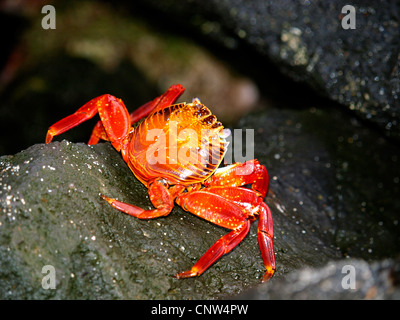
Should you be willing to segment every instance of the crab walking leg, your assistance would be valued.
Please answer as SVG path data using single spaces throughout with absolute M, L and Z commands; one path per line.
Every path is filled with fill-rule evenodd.
M 262 280 L 264 282 L 270 279 L 273 275 L 275 271 L 276 267 L 273 240 L 273 222 L 271 212 L 268 206 L 263 202 L 260 207 L 260 211 L 259 222 L 257 231 L 257 235 L 260 248 L 263 260 L 266 270 L 266 272 Z
M 183 86 L 179 85 L 172 85 L 167 91 L 160 96 L 151 101 L 148 102 L 140 107 L 130 114 L 130 121 L 131 125 L 132 125 L 148 115 L 153 111 L 159 110 L 164 108 L 175 103 L 175 102 L 182 94 L 185 90 Z M 100 139 L 108 141 L 107 135 L 101 121 L 98 121 L 93 130 L 91 136 L 89 140 L 88 145 L 93 145 L 98 143 Z
M 209 179 L 204 183 L 206 187 L 217 186 L 242 186 L 248 184 L 252 184 L 251 188 L 256 191 L 259 192 L 261 197 L 264 198 L 268 190 L 269 179 L 267 169 L 257 161 L 255 158 L 254 160 L 250 160 L 243 163 L 236 163 L 216 170 L 215 174 Z
M 145 210 L 141 208 L 134 205 L 122 202 L 115 199 L 110 198 L 104 195 L 100 196 L 109 203 L 113 207 L 125 213 L 140 219 L 151 219 L 160 217 L 168 215 L 171 211 L 174 205 L 174 201 L 177 195 L 184 190 L 184 186 L 177 185 L 169 189 L 161 181 L 157 180 L 150 185 L 148 190 L 151 202 L 157 208 L 150 210 Z
M 97 112 L 96 101 L 103 96 L 93 99 L 77 110 L 75 113 L 60 120 L 51 126 L 48 130 L 46 137 L 46 143 L 50 143 L 55 135 L 61 134 L 69 130 L 83 122 L 91 119 Z
M 264 276 L 262 282 L 266 281 L 272 277 L 276 268 L 273 240 L 273 221 L 271 212 L 269 208 L 258 195 L 257 191 L 246 188 L 239 187 L 213 186 L 193 193 L 194 195 L 198 194 L 199 195 L 203 194 L 201 198 L 209 202 L 213 202 L 211 196 L 205 199 L 204 194 L 211 194 L 222 198 L 229 203 L 232 203 L 242 208 L 246 213 L 247 219 L 252 220 L 259 216 L 259 222 L 257 231 L 257 235 L 260 249 L 264 264 L 267 271 Z M 229 219 L 231 223 L 236 219 L 243 220 L 245 216 L 241 216 L 236 213 L 231 215 Z M 191 196 L 184 194 L 178 198 L 179 201 L 182 196 L 188 198 Z M 230 212 L 234 212 L 231 207 L 225 207 Z M 217 203 L 218 208 L 223 206 L 219 203 Z M 206 215 L 207 220 L 211 220 Z
M 248 233 L 250 228 L 250 221 L 245 221 L 238 227 L 226 235 L 220 238 L 197 262 L 190 270 L 184 272 L 178 273 L 175 277 L 179 279 L 182 278 L 186 278 L 200 275 L 223 255 L 229 252 L 239 244 L 245 237 Z
M 101 121 L 101 120 L 97 122 L 92 131 L 90 138 L 88 142 L 88 145 L 94 145 L 98 143 L 100 139 L 102 140 L 109 141 L 107 134 Z
M 175 202 L 184 209 L 210 222 L 229 229 L 233 230 L 228 234 L 219 239 L 200 259 L 190 270 L 177 274 L 176 278 L 185 278 L 199 275 L 215 262 L 223 255 L 227 253 L 240 243 L 247 234 L 250 226 L 250 220 L 247 220 L 247 215 L 241 207 L 234 203 L 217 194 L 210 193 L 208 189 L 179 194 Z
M 93 99 L 80 108 L 73 114 L 57 122 L 49 128 L 46 138 L 46 143 L 51 142 L 54 136 L 62 133 L 93 117 L 98 112 L 102 123 L 101 124 L 104 129 L 109 140 L 118 151 L 125 150 L 129 133 L 131 131 L 130 118 L 129 114 L 122 100 L 108 94 L 106 94 Z
M 174 85 L 170 86 L 165 93 L 151 101 L 148 102 L 137 109 L 130 114 L 131 124 L 135 123 L 141 119 L 149 115 L 152 111 L 156 111 L 162 109 L 175 103 L 178 98 L 182 95 L 185 89 L 183 86 L 178 84 L 179 85 Z

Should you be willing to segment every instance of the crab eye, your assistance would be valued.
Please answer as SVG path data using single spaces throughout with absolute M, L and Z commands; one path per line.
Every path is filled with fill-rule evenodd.
M 201 104 L 201 103 L 200 99 L 196 97 L 197 98 L 193 98 L 192 100 L 192 104 L 199 105 L 197 104 Z

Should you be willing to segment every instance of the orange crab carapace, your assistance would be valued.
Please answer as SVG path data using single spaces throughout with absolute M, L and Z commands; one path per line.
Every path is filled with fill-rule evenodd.
M 231 230 L 228 234 L 220 238 L 194 265 L 190 270 L 176 274 L 175 278 L 186 278 L 200 275 L 223 255 L 229 252 L 240 243 L 249 232 L 251 222 L 259 218 L 257 233 L 262 257 L 266 270 L 262 281 L 270 279 L 274 273 L 276 267 L 273 243 L 273 223 L 270 209 L 263 200 L 268 190 L 268 174 L 266 168 L 255 159 L 218 168 L 226 152 L 228 132 L 207 107 L 196 98 L 190 103 L 174 103 L 185 90 L 182 85 L 173 85 L 163 94 L 129 114 L 122 100 L 108 94 L 92 99 L 73 114 L 52 125 L 47 132 L 46 143 L 50 143 L 54 136 L 62 133 L 99 114 L 100 119 L 94 128 L 88 144 L 93 145 L 102 140 L 108 141 L 119 151 L 133 173 L 148 189 L 150 200 L 155 208 L 148 210 L 102 195 L 101 197 L 116 209 L 140 219 L 151 219 L 168 215 L 173 208 L 175 202 L 184 209 L 212 223 Z M 244 186 L 251 185 L 250 189 Z

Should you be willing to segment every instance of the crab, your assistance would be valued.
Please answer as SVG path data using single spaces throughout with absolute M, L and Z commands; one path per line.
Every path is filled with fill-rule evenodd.
M 139 219 L 151 219 L 167 216 L 172 210 L 175 202 L 185 210 L 214 224 L 230 230 L 210 247 L 191 269 L 174 275 L 178 279 L 199 276 L 220 258 L 238 245 L 249 233 L 250 223 L 258 218 L 257 236 L 263 262 L 266 270 L 262 282 L 272 278 L 276 268 L 273 241 L 273 222 L 271 212 L 264 200 L 268 190 L 268 171 L 256 159 L 224 166 L 219 168 L 226 152 L 228 143 L 226 139 L 229 133 L 205 105 L 196 97 L 191 103 L 175 103 L 186 89 L 180 84 L 170 86 L 165 93 L 140 107 L 130 114 L 121 99 L 108 94 L 102 95 L 89 101 L 74 113 L 50 126 L 46 138 L 46 143 L 50 143 L 54 137 L 99 114 L 100 118 L 93 130 L 88 145 L 95 145 L 101 140 L 109 141 L 122 157 L 138 180 L 148 188 L 149 197 L 154 209 L 146 210 L 104 195 L 100 196 L 116 209 Z

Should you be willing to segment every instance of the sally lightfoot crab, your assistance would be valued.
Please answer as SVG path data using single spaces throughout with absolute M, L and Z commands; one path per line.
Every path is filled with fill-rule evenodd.
M 100 196 L 116 209 L 140 219 L 152 219 L 168 215 L 173 208 L 175 202 L 184 209 L 212 223 L 231 230 L 228 234 L 220 238 L 189 270 L 176 274 L 175 278 L 186 278 L 200 275 L 223 255 L 229 252 L 240 243 L 249 232 L 251 222 L 259 218 L 257 234 L 262 257 L 266 270 L 262 280 L 266 281 L 272 277 L 276 267 L 273 243 L 273 223 L 270 209 L 263 200 L 268 190 L 268 172 L 256 159 L 219 168 L 227 149 L 226 139 L 228 132 L 207 107 L 196 98 L 190 103 L 174 103 L 185 90 L 182 85 L 173 85 L 163 94 L 129 114 L 122 100 L 108 94 L 92 99 L 73 114 L 52 125 L 47 132 L 46 143 L 50 143 L 54 136 L 62 133 L 99 114 L 100 119 L 94 128 L 88 144 L 93 145 L 102 140 L 108 141 L 119 151 L 133 173 L 148 189 L 150 200 L 155 208 L 151 210 L 145 210 L 134 205 L 122 202 L 104 195 Z

